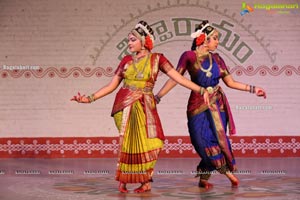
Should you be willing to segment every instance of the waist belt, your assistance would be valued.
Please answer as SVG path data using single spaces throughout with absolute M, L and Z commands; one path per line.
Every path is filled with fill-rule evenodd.
M 141 91 L 145 93 L 149 93 L 153 91 L 153 87 L 149 87 L 139 88 L 135 86 L 131 85 L 130 85 L 125 84 L 121 87 L 127 89 L 134 91 Z
M 218 84 L 217 86 L 213 87 L 210 86 L 205 89 L 207 90 L 209 94 L 212 94 L 219 89 L 219 88 Z

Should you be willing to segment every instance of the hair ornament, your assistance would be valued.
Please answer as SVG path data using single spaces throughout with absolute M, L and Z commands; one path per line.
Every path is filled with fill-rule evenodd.
M 204 31 L 206 27 L 210 26 L 209 23 L 207 23 L 200 29 L 199 29 L 195 32 L 191 34 L 192 39 L 193 38 L 196 38 L 200 36 L 203 32 L 203 29 Z

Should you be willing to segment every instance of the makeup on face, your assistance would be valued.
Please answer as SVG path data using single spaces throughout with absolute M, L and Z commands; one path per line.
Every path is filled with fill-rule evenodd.
M 128 44 L 130 42 L 134 42 L 138 40 L 133 34 L 129 34 L 128 39 Z

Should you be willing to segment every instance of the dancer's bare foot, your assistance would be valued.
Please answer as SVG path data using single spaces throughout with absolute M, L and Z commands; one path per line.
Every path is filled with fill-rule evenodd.
M 122 193 L 128 193 L 128 191 L 126 187 L 126 184 L 121 182 L 119 184 L 119 191 Z
M 206 180 L 200 179 L 199 182 L 198 186 L 206 189 L 209 189 L 213 187 L 213 184 L 210 183 Z
M 226 175 L 229 179 L 231 181 L 232 187 L 236 188 L 237 186 L 238 188 L 239 182 L 239 181 L 237 177 L 235 176 L 233 176 L 235 175 L 230 172 L 229 172 L 227 173 L 226 174 Z
M 148 181 L 147 183 L 144 183 L 139 187 L 134 190 L 135 193 L 142 193 L 146 192 L 151 191 L 151 185 Z

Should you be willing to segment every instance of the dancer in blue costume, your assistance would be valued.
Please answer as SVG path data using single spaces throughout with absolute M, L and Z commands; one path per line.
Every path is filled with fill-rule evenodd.
M 202 159 L 197 167 L 198 176 L 200 177 L 199 183 L 199 187 L 209 188 L 213 186 L 208 181 L 212 171 L 216 170 L 220 173 L 226 175 L 230 180 L 233 187 L 237 187 L 239 183 L 238 179 L 232 172 L 236 171 L 236 164 L 229 139 L 226 133 L 227 125 L 229 128 L 229 135 L 235 134 L 235 128 L 234 123 L 228 102 L 223 90 L 219 85 L 220 78 L 230 88 L 254 93 L 258 96 L 262 96 L 266 98 L 266 93 L 263 89 L 259 87 L 238 82 L 233 79 L 229 72 L 225 63 L 219 54 L 211 52 L 216 50 L 219 42 L 218 38 L 219 32 L 205 20 L 196 28 L 196 32 L 191 35 L 194 38 L 191 50 L 184 52 L 181 56 L 176 70 L 183 75 L 188 70 L 191 80 L 202 88 L 200 93 L 192 91 L 189 98 L 187 110 L 188 126 L 191 141 L 195 149 Z M 158 101 L 177 84 L 171 78 L 155 96 Z M 206 100 L 207 94 L 209 97 L 209 101 Z

